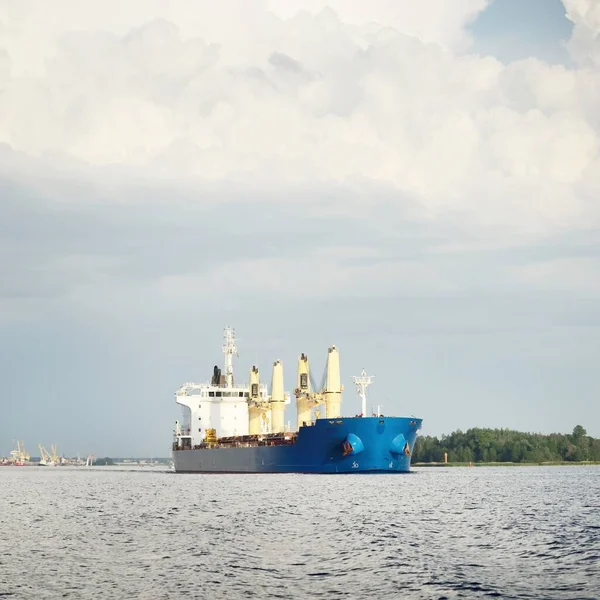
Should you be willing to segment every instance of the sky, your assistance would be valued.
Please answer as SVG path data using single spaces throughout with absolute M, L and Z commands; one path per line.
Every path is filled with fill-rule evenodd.
M 422 416 L 423 434 L 438 435 L 472 427 L 504 427 L 533 432 L 570 432 L 577 423 L 600 438 L 600 112 L 600 3 L 595 0 L 395 0 L 255 0 L 89 1 L 0 0 L 0 455 L 7 455 L 19 438 L 34 456 L 38 445 L 56 444 L 65 455 L 168 456 L 178 408 L 173 392 L 185 381 L 206 381 L 221 361 L 222 327 L 234 325 L 238 338 L 236 381 L 244 381 L 255 363 L 268 384 L 273 360 L 282 359 L 287 390 L 294 389 L 297 357 L 306 351 L 319 381 L 330 344 L 340 348 L 344 414 L 354 415 L 361 407 L 350 378 L 363 368 L 375 376 L 367 401 L 387 414 Z M 293 402 L 285 416 L 295 425 Z

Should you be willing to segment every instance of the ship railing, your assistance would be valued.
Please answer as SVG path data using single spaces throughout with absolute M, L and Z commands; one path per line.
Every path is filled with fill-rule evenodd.
M 225 389 L 232 389 L 249 390 L 250 386 L 248 382 L 233 385 L 229 386 L 225 383 L 214 384 L 208 381 L 199 383 L 187 382 L 180 386 L 180 390 L 204 389 L 208 388 Z M 260 384 L 260 389 L 264 390 L 268 389 L 266 384 Z
M 289 445 L 296 443 L 298 432 L 279 432 L 281 433 L 261 434 L 256 434 L 244 436 L 235 436 L 219 438 L 217 442 L 213 442 L 209 443 L 205 442 L 191 446 L 181 447 L 177 440 L 173 444 L 173 450 L 189 450 L 225 448 L 238 448 L 262 446 Z
M 238 392 L 243 393 L 246 397 L 250 392 L 250 388 L 249 384 L 245 384 L 229 386 L 222 384 L 212 384 L 207 382 L 205 383 L 187 383 L 181 386 L 175 393 L 175 397 L 188 396 L 195 396 L 194 392 L 210 392 L 212 391 L 236 393 Z M 266 384 L 261 384 L 259 388 L 261 397 L 267 398 L 268 394 L 268 388 Z M 285 403 L 289 403 L 288 399 Z
M 187 428 L 181 428 L 179 432 L 175 431 L 173 433 L 176 440 L 181 437 L 190 437 L 191 435 L 191 429 Z

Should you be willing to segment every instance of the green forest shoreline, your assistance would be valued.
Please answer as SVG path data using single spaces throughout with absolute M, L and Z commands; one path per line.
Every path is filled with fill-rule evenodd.
M 471 428 L 464 432 L 458 430 L 448 435 L 436 436 L 419 436 L 413 449 L 411 462 L 413 466 L 470 466 L 573 465 L 600 464 L 600 440 L 589 436 L 581 425 L 577 425 L 570 434 L 553 433 L 549 434 L 528 433 L 505 429 Z

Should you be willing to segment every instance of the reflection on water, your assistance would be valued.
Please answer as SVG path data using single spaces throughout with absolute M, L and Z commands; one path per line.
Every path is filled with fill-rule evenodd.
M 212 598 L 353 598 L 600 598 L 600 467 L 541 467 L 416 469 L 411 475 L 180 475 L 155 469 L 9 467 L 0 469 L 0 598 L 22 599 L 47 598 Z

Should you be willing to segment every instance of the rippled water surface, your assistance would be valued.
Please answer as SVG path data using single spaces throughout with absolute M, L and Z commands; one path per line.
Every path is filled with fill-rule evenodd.
M 22 599 L 55 598 L 148 598 L 229 598 L 371 598 L 600 598 L 600 467 L 456 468 L 417 469 L 411 475 L 180 475 L 153 469 L 0 467 L 0 598 Z

